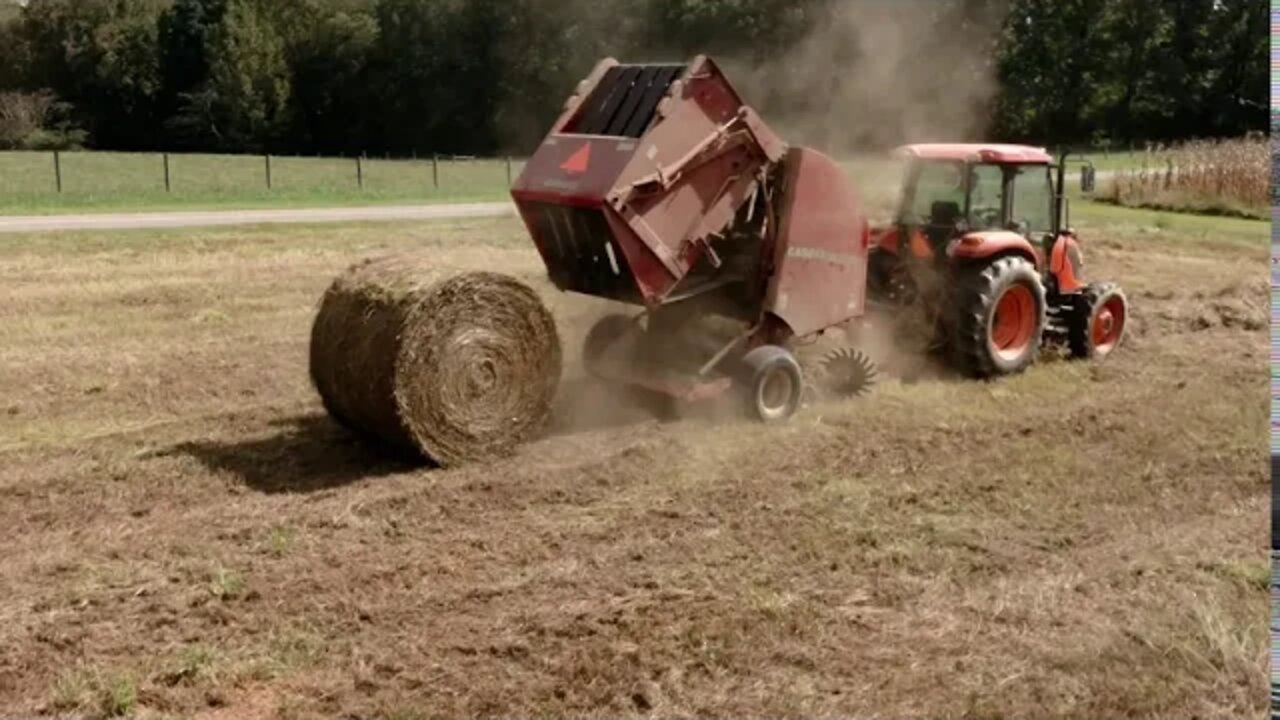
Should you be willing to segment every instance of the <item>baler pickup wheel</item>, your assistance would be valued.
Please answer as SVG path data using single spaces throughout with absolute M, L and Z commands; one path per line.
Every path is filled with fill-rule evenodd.
M 791 417 L 800 406 L 804 391 L 804 386 L 800 366 L 791 352 L 780 346 L 764 345 L 748 352 L 741 360 L 741 384 L 746 402 L 746 409 L 749 415 L 766 423 L 782 421 Z

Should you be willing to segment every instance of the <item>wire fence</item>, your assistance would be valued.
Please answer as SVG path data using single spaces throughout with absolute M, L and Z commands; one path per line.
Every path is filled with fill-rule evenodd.
M 276 204 L 458 201 L 502 199 L 525 165 L 524 157 L 478 157 L 441 154 L 417 157 L 317 157 L 313 156 L 143 153 L 99 151 L 50 152 L 0 151 L 0 212 L 40 211 L 62 208 L 122 207 L 145 208 L 178 205 L 247 206 Z M 891 203 L 897 177 L 896 167 L 883 152 L 842 159 L 842 164 L 857 181 L 865 199 L 874 204 Z M 1091 157 L 1104 172 L 1139 161 L 1140 155 L 1091 153 Z
M 278 199 L 405 198 L 461 199 L 491 197 L 505 193 L 522 169 L 525 159 L 512 157 L 490 158 L 450 155 L 401 158 L 379 157 L 311 157 L 268 155 L 236 155 L 86 152 L 0 152 L 0 207 L 29 204 L 110 203 L 126 200 L 151 201 L 161 204 L 177 199 L 232 200 Z

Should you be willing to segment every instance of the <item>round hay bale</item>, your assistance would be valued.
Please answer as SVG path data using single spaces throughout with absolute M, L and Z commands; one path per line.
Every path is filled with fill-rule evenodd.
M 337 277 L 324 295 L 312 329 L 310 353 L 310 376 L 329 414 L 353 431 L 419 453 L 442 467 L 505 455 L 547 423 L 561 373 L 561 348 L 553 316 L 533 290 L 515 278 L 491 272 L 460 271 L 431 265 L 420 257 L 398 255 L 358 263 Z

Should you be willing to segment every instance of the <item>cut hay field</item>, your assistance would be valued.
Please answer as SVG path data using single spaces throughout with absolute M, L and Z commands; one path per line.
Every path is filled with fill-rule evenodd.
M 1267 703 L 1267 224 L 1160 215 L 1081 203 L 1073 210 L 1092 272 L 1123 283 L 1136 313 L 1128 345 L 1103 366 L 1051 361 L 1007 382 L 887 381 L 863 400 L 807 407 L 784 427 L 692 417 L 662 424 L 583 380 L 576 359 L 582 333 L 604 305 L 554 293 L 515 220 L 162 232 L 45 234 L 0 237 L 0 696 L 6 714 L 195 718 L 379 718 L 583 716 L 961 718 L 1258 717 Z M 316 302 L 334 274 L 361 257 L 414 248 L 438 254 L 442 263 L 513 272 L 546 293 L 569 349 L 562 399 L 551 431 L 507 461 L 435 472 L 384 460 L 343 434 L 325 417 L 306 377 L 307 339 Z

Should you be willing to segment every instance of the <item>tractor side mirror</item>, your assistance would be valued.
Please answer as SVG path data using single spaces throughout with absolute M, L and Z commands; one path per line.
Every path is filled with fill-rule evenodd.
M 1083 193 L 1092 193 L 1095 188 L 1095 182 L 1096 178 L 1095 169 L 1091 163 L 1083 166 L 1081 170 L 1081 189 Z

